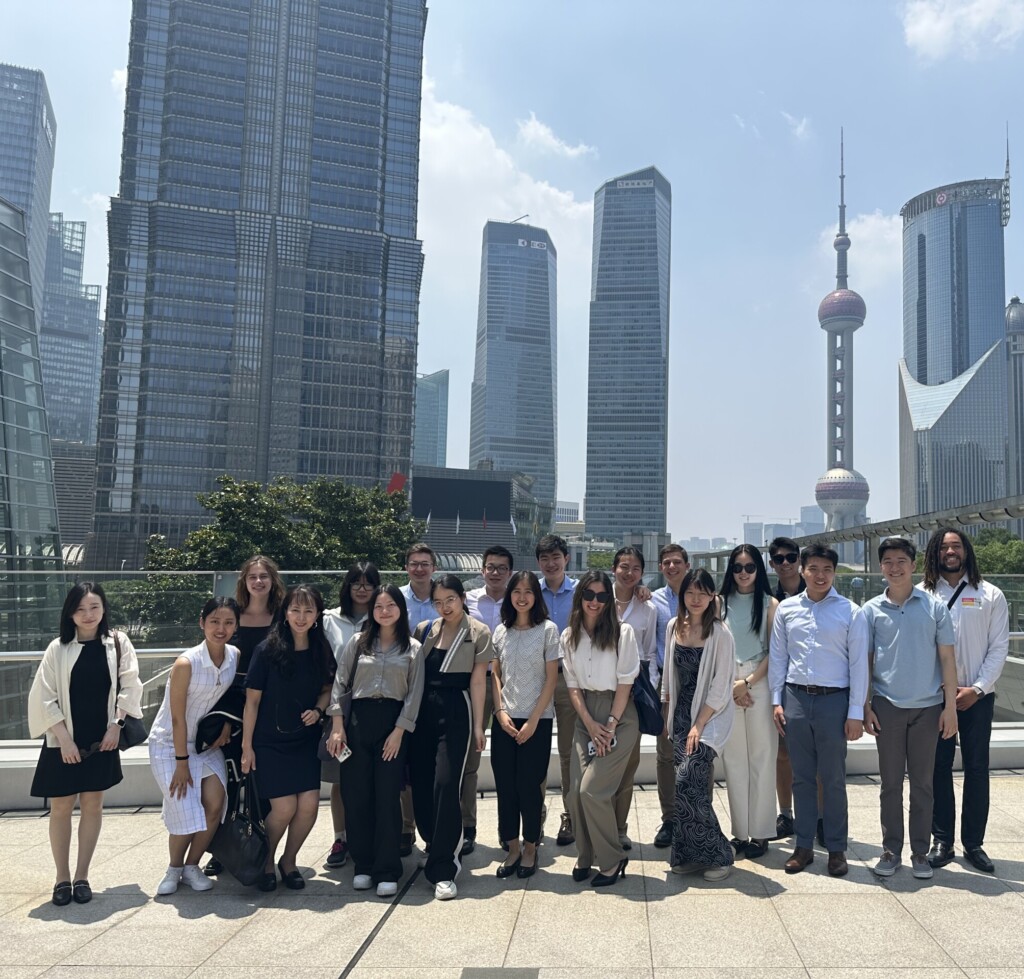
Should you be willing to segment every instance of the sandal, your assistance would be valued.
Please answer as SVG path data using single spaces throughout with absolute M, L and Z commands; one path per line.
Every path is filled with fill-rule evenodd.
M 63 881 L 54 885 L 52 896 L 52 903 L 57 906 L 62 907 L 71 903 L 73 895 L 73 888 L 70 881 Z
M 76 903 L 82 904 L 89 903 L 92 899 L 93 893 L 87 880 L 81 879 L 73 882 L 73 898 Z

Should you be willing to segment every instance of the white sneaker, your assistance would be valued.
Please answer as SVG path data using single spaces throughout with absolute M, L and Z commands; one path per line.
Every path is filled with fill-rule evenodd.
M 370 875 L 358 874 L 353 876 L 353 886 L 355 890 L 369 890 L 373 885 L 372 879 Z
M 435 898 L 439 900 L 449 900 L 454 899 L 457 895 L 457 889 L 454 881 L 441 881 L 435 887 Z
M 731 865 L 709 868 L 703 872 L 703 878 L 705 881 L 714 882 L 725 880 L 731 873 L 732 869 Z
M 186 865 L 181 872 L 181 881 L 187 884 L 195 891 L 207 891 L 213 888 L 213 881 L 205 876 L 198 866 L 194 865 Z
M 397 894 L 397 882 L 381 882 L 377 886 L 376 891 L 377 897 L 391 897 Z
M 173 894 L 177 891 L 183 873 L 183 869 L 169 866 L 163 878 L 159 884 L 156 892 L 158 896 L 167 896 Z

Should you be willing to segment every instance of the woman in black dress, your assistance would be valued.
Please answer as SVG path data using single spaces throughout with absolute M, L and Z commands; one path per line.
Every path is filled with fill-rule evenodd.
M 45 650 L 29 695 L 29 725 L 31 737 L 46 736 L 31 788 L 31 794 L 50 800 L 49 839 L 57 873 L 52 902 L 61 907 L 71 902 L 86 903 L 93 897 L 87 876 L 101 827 L 103 792 L 123 780 L 118 749 L 121 728 L 126 716 L 141 717 L 142 690 L 134 648 L 124 633 L 113 633 L 108 626 L 108 605 L 101 586 L 82 581 L 69 591 L 61 611 L 60 634 Z M 77 799 L 80 809 L 76 871 L 73 879 L 70 869 L 72 813 Z
M 286 887 L 299 890 L 306 885 L 296 866 L 297 853 L 315 823 L 318 814 L 321 764 L 317 749 L 336 667 L 333 653 L 323 631 L 323 601 L 317 589 L 302 584 L 288 591 L 269 637 L 255 649 L 246 678 L 246 701 L 243 718 L 241 767 L 244 774 L 255 770 L 260 797 L 270 800 L 270 811 L 266 819 L 269 848 L 264 875 L 258 886 L 266 892 L 277 888 L 274 863 L 277 846 L 288 831 L 285 847 L 277 866 Z

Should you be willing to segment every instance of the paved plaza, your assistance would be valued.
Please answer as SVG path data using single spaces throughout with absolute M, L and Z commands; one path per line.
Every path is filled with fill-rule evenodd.
M 667 873 L 666 852 L 649 844 L 660 823 L 656 793 L 637 788 L 629 831 L 635 842 L 626 879 L 603 891 L 570 880 L 575 848 L 557 848 L 550 839 L 540 851 L 540 869 L 532 879 L 497 881 L 496 804 L 492 793 L 480 801 L 477 851 L 467 858 L 455 902 L 437 902 L 412 857 L 395 900 L 351 890 L 352 865 L 330 872 L 322 865 L 332 838 L 326 805 L 299 859 L 308 882 L 304 891 L 263 894 L 225 878 L 209 893 L 194 893 L 184 885 L 171 898 L 152 897 L 167 863 L 166 837 L 155 809 L 108 812 L 90 878 L 96 895 L 90 905 L 55 908 L 49 900 L 53 880 L 45 820 L 39 812 L 0 815 L 0 979 L 72 977 L 103 979 L 255 979 L 284 976 L 294 979 L 484 979 L 573 979 L 577 977 L 777 979 L 857 979 L 891 977 L 902 979 L 1022 979 L 1024 969 L 1024 772 L 995 772 L 986 848 L 996 865 L 996 877 L 980 874 L 960 859 L 927 881 L 914 881 L 907 866 L 883 883 L 869 869 L 879 854 L 878 781 L 864 775 L 849 779 L 851 844 L 849 877 L 828 878 L 822 851 L 803 874 L 788 876 L 782 871 L 790 844 L 774 843 L 766 859 L 738 862 L 731 877 L 719 885 Z M 718 815 L 728 827 L 725 790 L 715 788 Z M 558 796 L 550 795 L 548 832 L 557 828 Z

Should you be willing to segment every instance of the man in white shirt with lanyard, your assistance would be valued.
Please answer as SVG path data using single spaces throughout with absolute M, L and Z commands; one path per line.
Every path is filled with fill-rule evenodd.
M 989 808 L 989 751 L 995 699 L 994 689 L 1007 658 L 1009 641 L 1008 605 L 1002 591 L 981 578 L 971 540 L 954 528 L 940 528 L 931 536 L 925 553 L 924 580 L 916 586 L 930 592 L 948 605 L 954 628 L 957 683 L 958 734 L 964 775 L 961 820 L 961 838 L 966 859 L 981 872 L 994 873 L 994 866 L 983 848 Z M 932 846 L 928 856 L 931 867 L 941 867 L 953 860 L 956 816 L 952 773 L 955 751 L 954 739 L 938 740 L 933 785 Z

